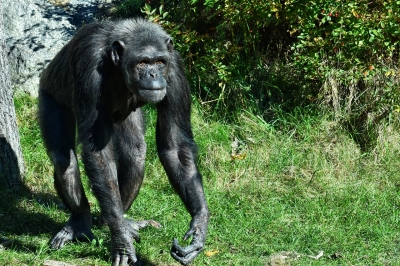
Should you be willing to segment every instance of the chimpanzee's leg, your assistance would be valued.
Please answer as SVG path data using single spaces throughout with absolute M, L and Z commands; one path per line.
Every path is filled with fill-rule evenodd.
M 71 110 L 58 104 L 52 96 L 41 90 L 39 96 L 39 120 L 44 142 L 50 157 L 54 165 L 54 182 L 57 193 L 71 213 L 69 220 L 65 226 L 55 235 L 50 244 L 52 248 L 60 248 L 68 241 L 75 239 L 84 240 L 94 238 L 91 229 L 91 217 L 89 204 L 84 192 L 80 177 L 75 151 L 75 120 Z
M 111 235 L 111 249 L 113 265 L 126 265 L 128 261 L 134 262 L 137 261 L 133 240 L 139 241 L 140 237 L 130 221 L 124 218 L 124 208 L 122 202 L 120 193 L 117 167 L 118 163 L 118 151 L 114 148 L 115 140 L 114 136 L 116 128 L 116 124 L 114 124 L 107 108 L 100 106 L 96 111 L 96 119 L 90 129 L 90 134 L 88 138 L 82 138 L 82 158 L 85 166 L 85 170 L 90 180 L 91 184 L 92 190 L 98 201 L 101 209 L 101 220 L 109 227 Z
M 122 122 L 114 125 L 114 146 L 118 160 L 118 165 L 117 169 L 118 173 L 118 177 L 119 189 L 124 212 L 128 210 L 137 196 L 144 177 L 144 169 L 146 153 L 146 145 L 144 137 L 145 132 L 142 112 L 141 108 L 134 111 Z M 152 220 L 148 220 L 144 221 L 130 221 L 133 227 L 137 230 L 146 226 L 151 225 L 156 227 L 160 227 L 160 224 Z
M 141 109 L 137 109 L 136 111 L 131 113 L 123 122 L 114 125 L 114 146 L 118 160 L 118 180 L 120 193 L 124 212 L 126 212 L 131 206 L 138 193 L 144 177 L 144 167 L 146 152 L 146 144 L 144 138 L 144 124 Z

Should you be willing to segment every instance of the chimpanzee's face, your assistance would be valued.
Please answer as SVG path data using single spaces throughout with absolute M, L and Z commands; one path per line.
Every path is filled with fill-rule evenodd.
M 167 75 L 169 59 L 169 54 L 167 50 L 163 51 L 158 51 L 154 46 L 147 46 L 139 53 L 135 54 L 134 58 L 132 58 L 132 64 L 130 67 L 130 78 L 133 82 L 138 94 L 139 98 L 150 103 L 158 103 L 163 99 L 167 91 Z
M 156 45 L 146 45 L 138 47 L 133 47 L 129 48 L 129 44 L 125 44 L 121 42 L 113 45 L 116 55 L 122 58 L 120 66 L 122 67 L 125 83 L 130 91 L 138 96 L 139 99 L 145 102 L 154 104 L 163 100 L 167 92 L 167 80 L 168 68 L 170 57 L 170 50 L 172 50 L 172 42 L 168 38 L 165 42 L 154 44 Z

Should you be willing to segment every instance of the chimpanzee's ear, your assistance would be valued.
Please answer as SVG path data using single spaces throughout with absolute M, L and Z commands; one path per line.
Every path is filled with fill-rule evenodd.
M 121 55 L 122 57 L 123 52 L 125 49 L 125 45 L 123 41 L 119 40 L 117 41 L 116 41 L 112 44 L 111 57 L 112 60 L 115 66 L 119 66 L 120 60 Z
M 173 50 L 173 42 L 171 38 L 167 38 L 165 41 L 166 44 L 169 51 L 170 52 L 174 51 Z

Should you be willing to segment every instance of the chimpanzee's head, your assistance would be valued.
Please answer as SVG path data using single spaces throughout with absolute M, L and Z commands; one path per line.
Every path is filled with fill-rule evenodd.
M 131 36 L 120 36 L 121 38 L 113 42 L 111 52 L 111 58 L 115 66 L 121 68 L 124 77 L 124 81 L 129 90 L 141 100 L 145 102 L 154 104 L 163 100 L 167 92 L 167 82 L 168 68 L 173 50 L 173 46 L 171 38 L 157 26 L 152 28 L 146 27 L 137 27 Z

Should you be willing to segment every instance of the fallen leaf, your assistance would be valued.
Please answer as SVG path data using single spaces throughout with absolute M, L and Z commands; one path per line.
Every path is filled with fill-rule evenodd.
M 247 154 L 245 153 L 241 154 L 231 155 L 231 159 L 234 160 L 242 160 L 246 158 Z
M 217 250 L 212 250 L 210 251 L 206 251 L 205 254 L 207 257 L 210 257 L 215 255 L 220 252 Z

